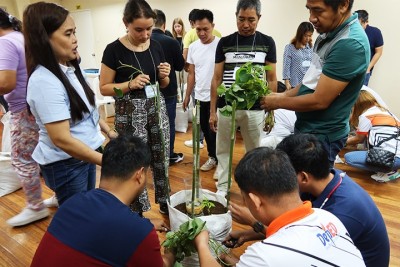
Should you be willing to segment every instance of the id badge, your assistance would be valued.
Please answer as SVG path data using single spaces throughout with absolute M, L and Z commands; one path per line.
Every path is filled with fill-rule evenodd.
M 146 85 L 145 88 L 146 97 L 148 98 L 152 98 L 156 97 L 157 93 L 157 89 L 156 85 Z
M 307 60 L 306 60 L 302 62 L 302 67 L 308 68 L 309 66 L 310 68 L 311 62 L 312 61 Z
M 233 77 L 232 77 L 235 81 L 236 77 L 236 74 L 237 70 L 241 67 L 236 66 L 233 71 Z

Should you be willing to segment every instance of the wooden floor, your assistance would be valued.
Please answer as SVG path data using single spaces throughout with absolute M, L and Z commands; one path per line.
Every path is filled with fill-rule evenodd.
M 6 220 L 20 212 L 25 205 L 24 195 L 21 189 L 15 192 L 0 198 L 0 266 L 29 266 L 32 258 L 39 243 L 53 216 L 57 209 L 51 209 L 51 216 L 43 220 L 24 227 L 12 228 L 6 224 Z M 343 164 L 337 164 L 336 168 L 341 169 L 345 171 L 372 196 L 384 217 L 388 231 L 391 245 L 391 261 L 390 266 L 396 267 L 400 267 L 400 179 L 396 181 L 384 184 L 378 183 L 369 178 L 369 173 L 349 167 Z M 191 148 L 185 147 L 182 142 L 191 138 L 190 130 L 188 133 L 177 133 L 176 137 L 175 148 L 176 152 L 182 152 L 186 156 L 182 162 L 170 167 L 170 180 L 172 193 L 184 189 L 183 178 L 191 176 L 193 159 Z M 153 209 L 144 215 L 148 218 L 162 218 L 168 221 L 167 217 L 161 215 L 158 211 L 158 205 L 154 205 L 154 190 L 150 183 L 148 187 L 152 201 Z M 213 171 L 208 172 L 201 172 L 202 182 L 203 188 L 215 191 L 215 185 L 212 177 Z M 243 143 L 239 133 L 238 138 L 235 148 L 233 164 L 236 165 L 244 153 Z M 242 202 L 237 185 L 234 183 L 232 189 L 232 201 L 238 203 Z M 52 193 L 43 183 L 43 198 L 51 197 Z M 201 150 L 201 163 L 205 162 L 207 158 L 207 150 L 205 148 Z M 243 246 L 233 251 L 237 255 L 242 254 L 246 246 Z M 0 180 L 5 165 L 10 163 L 4 162 L 0 162 Z M 241 225 L 234 223 L 232 229 L 242 229 Z M 164 240 L 165 234 L 159 234 L 160 241 Z M 2 131 L 2 125 L 0 122 L 0 138 Z M 112 124 L 112 118 L 107 121 Z M 98 168 L 98 176 L 100 172 L 100 168 Z

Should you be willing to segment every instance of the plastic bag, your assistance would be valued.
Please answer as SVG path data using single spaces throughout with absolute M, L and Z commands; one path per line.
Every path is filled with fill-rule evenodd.
M 1 120 L 4 126 L 3 129 L 2 142 L 2 146 L 1 151 L 4 152 L 11 152 L 11 140 L 10 127 L 10 123 L 11 113 L 10 112 L 6 112 L 8 113 L 4 114 Z

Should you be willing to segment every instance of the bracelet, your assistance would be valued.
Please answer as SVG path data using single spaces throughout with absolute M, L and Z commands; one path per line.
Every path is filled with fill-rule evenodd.
M 128 87 L 129 91 L 133 91 L 133 88 L 130 87 L 130 82 L 133 80 L 129 80 L 128 83 Z

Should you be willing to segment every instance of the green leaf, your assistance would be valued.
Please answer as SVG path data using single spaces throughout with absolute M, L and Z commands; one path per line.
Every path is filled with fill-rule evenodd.
M 224 84 L 220 84 L 222 85 L 218 86 L 217 90 L 217 94 L 220 96 L 225 94 L 226 90 L 226 88 Z
M 122 89 L 115 87 L 113 89 L 117 97 L 121 98 L 121 96 L 122 98 L 124 94 L 123 93 Z

